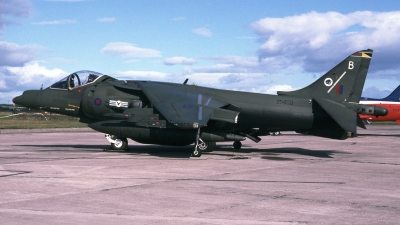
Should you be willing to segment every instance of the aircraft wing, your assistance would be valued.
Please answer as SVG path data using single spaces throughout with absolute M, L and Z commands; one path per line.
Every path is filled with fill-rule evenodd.
M 229 103 L 219 99 L 215 95 L 205 92 L 199 88 L 194 88 L 190 86 L 182 85 L 170 85 L 166 83 L 146 82 L 136 82 L 135 85 L 124 84 L 120 82 L 116 86 L 120 88 L 130 89 L 136 91 L 141 90 L 157 110 L 171 123 L 181 128 L 197 128 L 206 126 L 209 120 L 215 120 L 236 123 L 239 112 L 220 108 L 229 105 Z

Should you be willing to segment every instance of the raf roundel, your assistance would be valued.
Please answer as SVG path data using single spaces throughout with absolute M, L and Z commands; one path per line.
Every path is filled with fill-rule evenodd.
M 102 104 L 102 100 L 100 98 L 96 98 L 95 100 L 94 98 L 94 103 L 96 106 L 100 106 Z
M 325 86 L 329 87 L 332 86 L 333 82 L 334 81 L 330 78 L 326 78 L 324 81 Z

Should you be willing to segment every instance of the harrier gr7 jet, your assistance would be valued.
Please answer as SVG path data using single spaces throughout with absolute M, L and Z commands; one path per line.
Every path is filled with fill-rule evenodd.
M 241 148 L 241 142 L 247 138 L 256 142 L 261 141 L 260 137 L 276 131 L 295 131 L 300 133 L 335 139 L 346 139 L 348 132 L 356 133 L 356 125 L 365 127 L 357 113 L 364 112 L 377 116 L 386 115 L 386 108 L 358 104 L 364 84 L 373 51 L 368 49 L 352 54 L 312 84 L 302 89 L 290 92 L 278 92 L 278 95 L 271 95 L 215 89 L 186 84 L 187 80 L 182 84 L 133 80 L 118 80 L 109 76 L 89 71 L 76 72 L 43 90 L 27 90 L 20 96 L 13 99 L 13 103 L 32 108 L 40 108 L 50 112 L 79 117 L 81 122 L 86 123 L 94 130 L 105 133 L 113 149 L 126 149 L 128 138 L 140 143 L 181 146 L 195 144 L 192 156 L 199 157 L 203 151 L 215 146 L 215 142 L 232 141 L 235 149 Z

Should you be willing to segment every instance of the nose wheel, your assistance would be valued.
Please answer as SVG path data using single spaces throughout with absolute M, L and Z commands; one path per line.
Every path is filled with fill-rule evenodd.
M 117 137 L 113 135 L 106 134 L 105 136 L 107 139 L 111 144 L 111 149 L 114 150 L 127 150 L 128 148 L 128 142 L 126 138 L 122 137 Z

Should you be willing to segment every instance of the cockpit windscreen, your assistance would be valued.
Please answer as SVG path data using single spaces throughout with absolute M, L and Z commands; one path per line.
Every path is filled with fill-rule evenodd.
M 55 89 L 65 89 L 65 90 L 74 88 L 80 86 L 90 83 L 94 81 L 99 77 L 103 75 L 103 74 L 97 72 L 85 70 L 81 70 L 71 74 L 57 82 L 50 86 L 50 88 Z

